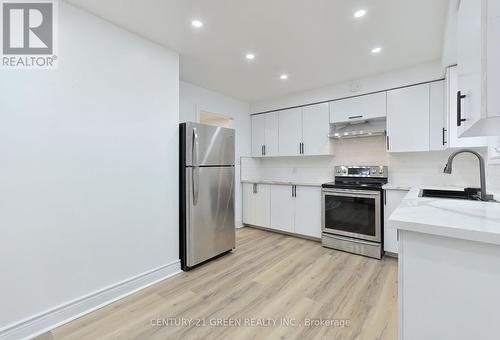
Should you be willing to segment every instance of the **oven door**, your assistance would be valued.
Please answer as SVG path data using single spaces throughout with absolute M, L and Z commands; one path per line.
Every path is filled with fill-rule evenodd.
M 381 242 L 381 193 L 378 191 L 345 189 L 323 189 L 322 194 L 322 228 L 323 232 L 377 242 Z

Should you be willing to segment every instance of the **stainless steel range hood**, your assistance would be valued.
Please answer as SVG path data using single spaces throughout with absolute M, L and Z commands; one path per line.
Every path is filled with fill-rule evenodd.
M 346 123 L 340 123 L 330 124 L 330 132 L 329 137 L 335 139 L 358 138 L 362 138 L 386 135 L 386 119 L 384 118 L 382 119 L 378 119 L 362 121 Z

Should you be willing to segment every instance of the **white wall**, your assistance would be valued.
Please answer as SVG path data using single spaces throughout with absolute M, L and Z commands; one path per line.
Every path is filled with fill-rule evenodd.
M 249 112 L 249 104 L 226 96 L 222 94 L 202 88 L 186 82 L 180 81 L 180 122 L 194 121 L 195 122 L 199 121 L 199 111 L 206 111 L 217 114 L 234 118 L 234 128 L 236 132 L 236 156 L 237 162 L 235 172 L 235 179 L 236 183 L 235 190 L 235 205 L 236 227 L 242 226 L 242 208 L 241 195 L 240 172 L 240 156 L 249 156 L 251 153 L 251 126 Z
M 19 338 L 53 325 L 149 283 L 179 270 L 178 229 L 178 144 L 179 92 L 178 55 L 118 28 L 65 3 L 60 2 L 59 69 L 42 71 L 0 71 L 0 230 L 0 336 Z
M 424 82 L 445 78 L 445 70 L 442 66 L 440 61 L 432 62 L 375 76 L 349 82 L 334 85 L 308 91 L 302 92 L 279 98 L 275 98 L 253 103 L 250 108 L 250 113 L 256 113 L 325 101 L 367 93 Z M 359 91 L 352 91 L 351 85 L 359 85 Z

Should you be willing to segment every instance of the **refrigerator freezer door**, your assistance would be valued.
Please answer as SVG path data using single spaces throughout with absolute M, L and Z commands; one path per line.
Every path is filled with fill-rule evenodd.
M 186 169 L 186 215 L 186 248 L 187 266 L 191 267 L 232 249 L 235 247 L 234 182 L 234 167 L 195 167 Z
M 186 160 L 186 166 L 206 166 L 231 165 L 235 165 L 235 131 L 231 129 L 219 127 L 196 123 L 186 123 L 185 144 Z

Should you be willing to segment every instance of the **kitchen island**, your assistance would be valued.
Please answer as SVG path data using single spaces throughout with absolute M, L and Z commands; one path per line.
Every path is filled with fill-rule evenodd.
M 401 340 L 438 339 L 442 340 L 479 339 L 500 339 L 500 324 L 498 317 L 500 310 L 500 203 L 490 202 L 419 197 L 420 189 L 411 190 L 389 219 L 397 226 L 399 237 L 399 331 Z

